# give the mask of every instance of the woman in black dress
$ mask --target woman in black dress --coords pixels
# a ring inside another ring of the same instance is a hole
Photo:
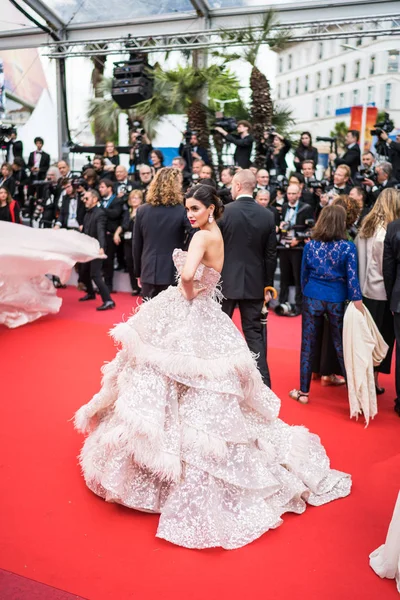
[[[314,167],[316,167],[318,163],[318,149],[312,146],[312,135],[308,132],[303,132],[301,135],[300,142],[295,152],[294,160],[296,171],[301,172],[302,164],[305,160],[312,160],[314,164]]]
[[[114,235],[114,241],[117,246],[121,243],[121,237],[123,242],[124,255],[132,289],[132,295],[139,295],[142,291],[134,274],[133,251],[133,233],[137,208],[143,203],[143,194],[142,190],[135,189],[130,192],[122,217],[121,225],[117,229]]]

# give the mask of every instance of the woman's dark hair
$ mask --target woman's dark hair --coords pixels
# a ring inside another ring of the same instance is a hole
[[[327,205],[321,212],[317,222],[312,231],[312,238],[317,241],[326,242],[341,240],[346,240],[346,210],[341,205]]]
[[[95,186],[97,185],[98,178],[97,173],[94,168],[87,168],[83,173],[83,178],[84,178],[89,181],[90,180],[92,180],[92,185]]]
[[[164,156],[162,152],[158,149],[154,149],[151,151],[151,155],[153,152],[159,158],[162,168],[164,165]]]
[[[224,210],[224,206],[217,194],[216,187],[202,183],[194,186],[186,192],[185,196],[185,200],[192,198],[200,202],[207,208],[214,204],[214,218],[217,219],[221,217]]]
[[[13,164],[14,164],[22,168],[26,167],[25,166],[25,163],[22,157],[14,157]]]
[[[303,135],[307,135],[310,139],[310,143],[309,147],[311,148],[312,144],[312,136],[310,132],[308,131],[303,131],[300,136],[300,141],[299,146],[304,148],[307,146],[304,146],[301,140],[301,138]]]

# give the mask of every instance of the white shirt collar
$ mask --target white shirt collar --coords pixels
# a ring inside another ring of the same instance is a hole
[[[251,197],[251,194],[239,194],[241,195],[237,196],[235,200],[237,200],[243,197]]]

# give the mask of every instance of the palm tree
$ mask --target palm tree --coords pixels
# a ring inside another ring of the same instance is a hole
[[[155,126],[158,121],[167,114],[180,113],[187,113],[188,128],[197,132],[200,145],[209,150],[210,121],[212,114],[212,110],[216,108],[216,100],[222,100],[230,98],[239,98],[239,83],[237,77],[228,70],[226,66],[214,65],[203,67],[191,66],[187,64],[170,70],[163,70],[158,64],[154,70],[154,78],[153,97],[135,106],[135,112],[149,125]],[[208,105],[201,99],[201,92],[207,89]]]
[[[290,41],[290,34],[288,30],[272,31],[277,24],[274,10],[270,10],[265,13],[260,27],[249,26],[239,31],[222,29],[222,38],[236,44],[242,45],[243,49],[237,53],[227,53],[215,52],[214,56],[222,57],[226,62],[237,60],[242,60],[250,64],[252,68],[250,77],[251,99],[250,117],[253,127],[253,136],[256,142],[256,150],[255,165],[259,167],[263,166],[265,162],[265,157],[261,156],[257,148],[264,135],[264,131],[272,125],[273,109],[270,86],[267,78],[256,65],[262,44],[266,44],[273,50],[280,50]]]

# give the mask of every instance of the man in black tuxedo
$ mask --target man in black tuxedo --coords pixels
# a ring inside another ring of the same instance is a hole
[[[117,250],[117,246],[114,241],[114,236],[117,229],[121,223],[124,204],[123,198],[119,198],[114,192],[114,185],[112,181],[108,179],[102,179],[99,184],[99,191],[101,198],[101,204],[106,216],[106,243],[105,250],[107,257],[104,263],[103,268],[105,280],[110,292],[113,290],[114,260]]]
[[[394,317],[394,326],[396,341],[396,396],[394,409],[400,417],[400,219],[397,219],[388,225],[384,243],[383,264],[383,276],[387,298]]]
[[[266,356],[266,341],[263,337],[263,327],[260,320],[264,297],[264,287],[273,285],[274,275],[277,261],[275,223],[272,213],[255,202],[253,195],[256,184],[256,179],[253,173],[247,169],[239,172],[233,177],[231,190],[234,201],[227,205],[219,224],[224,239],[225,259],[221,277],[222,281],[222,291],[225,298],[222,303],[222,310],[231,318],[237,304],[239,307],[244,335],[250,350],[257,356],[257,364],[265,384],[271,386],[270,376]],[[272,299],[268,291],[265,297],[266,302]]]
[[[206,148],[200,146],[196,132],[192,132],[188,143],[182,142],[179,147],[178,153],[186,162],[187,168],[191,172],[194,159],[195,160],[202,160],[206,164],[210,164],[208,153]]]
[[[83,225],[83,233],[98,240],[100,245],[100,254],[104,255],[104,249],[106,245],[106,222],[107,218],[105,212],[99,205],[99,195],[96,190],[90,189],[84,194],[84,203],[87,211],[84,218]],[[95,300],[95,292],[93,286],[93,281],[96,285],[102,298],[103,304],[95,309],[101,311],[107,310],[115,307],[108,288],[102,276],[102,264],[103,260],[99,258],[82,264],[80,268],[80,277],[85,286],[87,291],[86,295],[80,298],[79,301]]]
[[[346,165],[350,167],[352,178],[358,170],[358,169],[361,164],[361,154],[360,147],[358,143],[359,139],[359,131],[355,130],[349,130],[345,137],[346,151],[340,159],[334,152],[329,155],[329,160],[334,162],[337,168],[340,165]]]
[[[37,137],[33,140],[36,146],[36,150],[30,153],[28,161],[28,167],[31,173],[31,181],[38,180],[44,181],[46,177],[46,174],[50,166],[50,155],[42,150],[44,144],[44,140],[40,137]]]
[[[282,211],[282,221],[280,225],[281,235],[279,247],[279,254],[281,275],[279,301],[280,306],[288,302],[289,288],[293,280],[296,288],[295,295],[295,309],[290,314],[290,316],[296,316],[301,314],[302,299],[301,280],[301,267],[304,242],[296,237],[296,227],[306,228],[307,222],[313,220],[313,210],[310,205],[300,201],[301,190],[298,184],[292,184],[288,187],[286,195],[288,201],[283,204]]]
[[[12,164],[15,158],[23,158],[23,143],[17,140],[17,129],[12,129],[10,133],[10,139],[5,143],[6,149],[6,162]]]

